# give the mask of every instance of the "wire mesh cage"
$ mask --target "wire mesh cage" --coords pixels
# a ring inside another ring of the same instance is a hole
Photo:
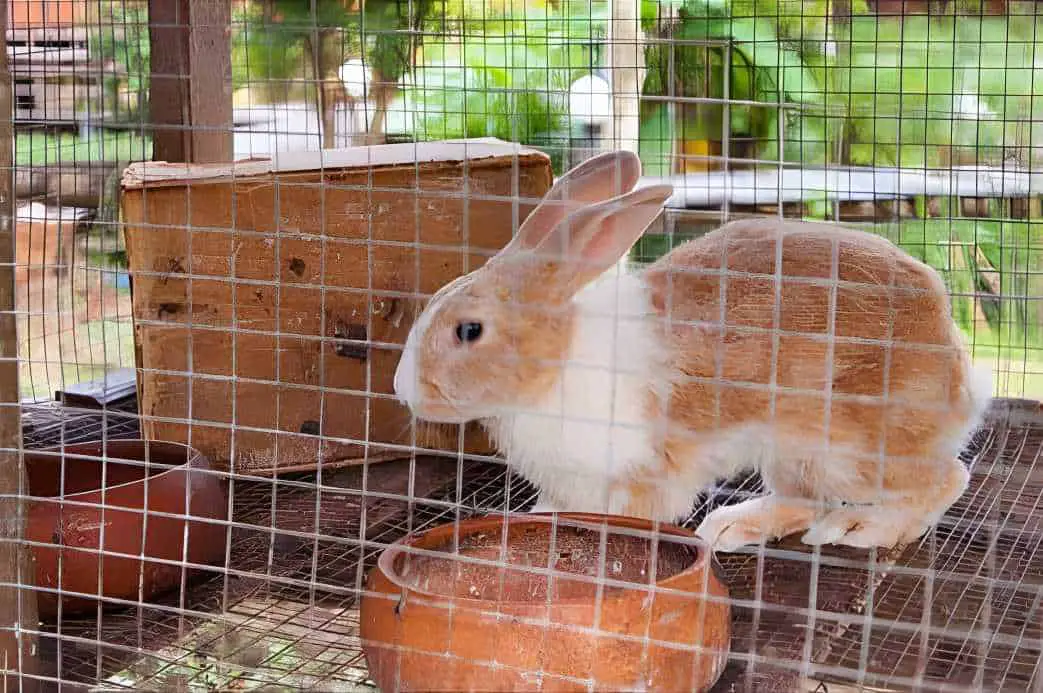
[[[1043,114],[1043,16],[1034,2],[610,0],[394,0],[7,0],[2,153],[5,239],[0,245],[1,416],[0,641],[6,690],[384,690],[1043,691],[1043,409],[1043,201],[1038,123]]]

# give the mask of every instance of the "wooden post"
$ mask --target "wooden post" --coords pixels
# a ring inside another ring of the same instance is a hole
[[[36,673],[35,658],[36,651],[37,609],[35,592],[10,585],[33,585],[35,577],[29,549],[24,545],[26,476],[21,457],[21,431],[18,356],[15,307],[15,274],[13,265],[15,257],[14,208],[14,148],[12,86],[8,63],[6,42],[8,13],[6,7],[0,14],[0,691],[33,691],[37,689],[36,680],[22,677]]]
[[[646,72],[644,49],[640,18],[640,0],[610,0],[609,25],[607,35],[608,46],[607,53],[608,70],[611,77],[613,119],[612,134],[614,148],[638,153],[639,147],[639,137],[640,95]]]
[[[150,108],[153,133],[154,159],[162,161],[204,163],[225,162],[233,159],[231,57],[231,0],[149,0],[150,68]]]

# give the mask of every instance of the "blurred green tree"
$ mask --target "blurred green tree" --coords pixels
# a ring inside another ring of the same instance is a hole
[[[261,0],[246,9],[236,36],[237,82],[260,81],[291,83],[306,65],[317,109],[320,113],[323,147],[333,147],[335,140],[335,115],[337,107],[354,99],[340,79],[339,70],[349,58],[362,58],[366,67],[365,99],[373,102],[374,114],[368,125],[369,141],[382,141],[388,107],[398,94],[402,78],[413,70],[423,35],[440,29],[451,3],[444,0]]]
[[[335,114],[337,105],[346,101],[346,92],[337,72],[349,53],[358,46],[358,12],[348,0],[261,0],[248,6],[243,17],[237,19],[240,28],[235,37],[238,68],[234,76],[239,83],[259,81],[280,84],[286,89],[301,75],[303,66],[307,66],[307,74],[320,118],[323,147],[332,147],[335,140]]]
[[[131,120],[148,110],[150,49],[148,19],[147,0],[100,0],[88,4],[88,23],[90,27],[88,38],[89,51],[91,59],[102,63],[106,102],[102,109],[118,121]],[[119,68],[126,69],[126,82],[119,73]]]

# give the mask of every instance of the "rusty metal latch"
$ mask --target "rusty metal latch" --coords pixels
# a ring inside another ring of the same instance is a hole
[[[367,360],[369,350],[367,329],[365,325],[357,323],[346,323],[339,320],[335,324],[334,337],[338,340],[334,344],[334,351],[338,356],[355,359],[363,362]]]
[[[403,302],[396,298],[392,297],[390,298],[375,300],[372,304],[372,311],[374,315],[378,315],[396,328],[400,326],[405,313]]]

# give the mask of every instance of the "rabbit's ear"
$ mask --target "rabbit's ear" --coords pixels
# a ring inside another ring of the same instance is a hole
[[[607,200],[632,190],[641,176],[641,164],[637,155],[628,151],[614,151],[592,157],[564,174],[557,180],[545,197],[521,225],[516,236],[503,252],[534,249],[550,234],[561,221],[571,213],[587,205]]]
[[[574,293],[613,266],[631,248],[661,211],[664,204],[674,193],[671,185],[657,185],[638,189],[604,202],[579,209],[557,224],[536,248],[536,252],[558,265],[562,271],[555,273],[567,285],[568,293]]]

